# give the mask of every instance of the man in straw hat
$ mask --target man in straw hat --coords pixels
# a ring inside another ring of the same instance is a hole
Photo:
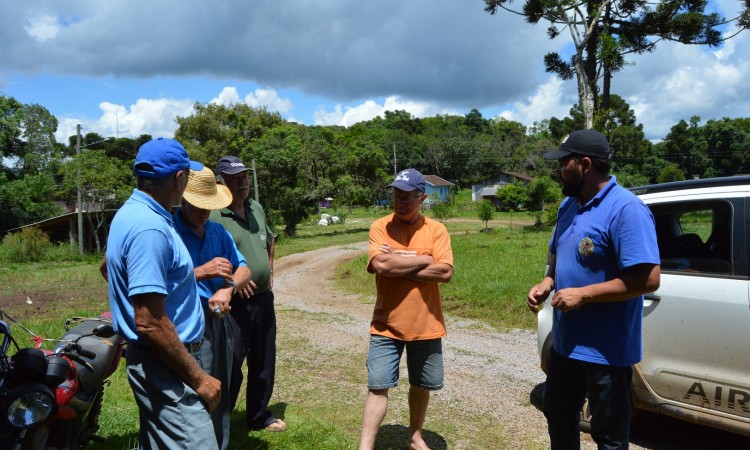
[[[115,216],[110,229],[106,259],[110,307],[115,330],[128,341],[126,356],[126,371],[139,411],[140,422],[138,444],[140,449],[216,449],[217,445],[209,412],[215,409],[221,397],[221,382],[202,370],[197,360],[204,331],[204,317],[198,295],[191,256],[175,229],[170,211],[174,205],[179,204],[187,184],[189,169],[201,170],[203,165],[190,160],[183,146],[175,140],[159,138],[147,142],[140,147],[134,163],[137,187]]]
[[[233,331],[229,318],[223,317],[231,310],[230,301],[236,289],[241,293],[250,280],[250,273],[244,257],[238,250],[232,238],[222,225],[208,220],[211,210],[224,208],[232,202],[232,195],[227,187],[216,183],[213,172],[205,166],[201,171],[191,171],[181,206],[173,215],[175,226],[190,254],[195,268],[194,272],[198,285],[198,293],[203,306],[206,325],[204,335],[204,343],[199,356],[204,370],[222,382],[221,402],[212,415],[217,442],[221,449],[227,449],[229,441],[231,405],[229,391],[232,368]]]

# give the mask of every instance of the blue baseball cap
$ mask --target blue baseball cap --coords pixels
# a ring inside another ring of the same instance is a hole
[[[135,159],[134,168],[136,175],[148,178],[163,178],[174,174],[181,170],[191,169],[197,171],[201,171],[204,166],[200,163],[190,160],[187,151],[177,140],[162,137],[148,141],[140,147]]]
[[[423,175],[415,169],[410,168],[399,172],[392,183],[387,187],[393,187],[407,192],[417,190],[421,192],[425,192],[425,180]]]

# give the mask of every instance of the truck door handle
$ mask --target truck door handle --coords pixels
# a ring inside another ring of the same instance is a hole
[[[648,294],[644,295],[644,300],[649,300],[657,302],[660,301],[661,297],[660,296],[653,293]]]

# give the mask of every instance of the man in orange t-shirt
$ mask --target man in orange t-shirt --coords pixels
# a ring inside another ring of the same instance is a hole
[[[446,335],[438,284],[450,282],[453,272],[453,259],[449,234],[443,225],[420,214],[420,207],[426,196],[423,174],[414,169],[406,169],[398,174],[392,184],[394,213],[375,221],[370,228],[368,272],[376,274],[377,299],[370,330],[371,336],[367,362],[368,376],[368,393],[364,408],[360,445],[360,449],[373,449],[378,430],[387,410],[389,389],[398,385],[399,363],[402,353],[406,349],[410,388],[409,394],[410,416],[410,449],[428,449],[421,435],[431,391],[443,388],[442,337]]]

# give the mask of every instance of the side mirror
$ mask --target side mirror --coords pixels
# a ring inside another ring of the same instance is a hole
[[[93,333],[96,337],[109,338],[115,335],[115,332],[111,324],[102,324],[93,329]]]

